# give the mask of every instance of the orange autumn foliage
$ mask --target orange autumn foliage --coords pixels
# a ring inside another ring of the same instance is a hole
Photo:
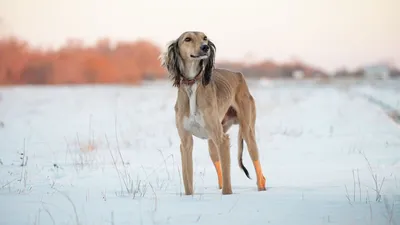
[[[75,39],[67,40],[66,44],[57,50],[34,49],[26,42],[11,36],[11,38],[0,40],[0,85],[14,85],[33,84],[46,85],[69,84],[139,84],[145,79],[160,79],[167,78],[167,71],[161,67],[158,57],[160,54],[160,49],[149,41],[144,40],[140,40],[133,42],[118,42],[113,44],[109,39],[101,39],[93,46],[85,46],[81,40]],[[312,77],[316,74],[324,74],[324,72],[296,59],[292,61],[284,63],[277,63],[270,60],[266,60],[249,64],[241,62],[237,62],[221,61],[216,63],[218,67],[222,67],[242,72],[246,76],[256,78],[266,77],[273,78],[292,78],[293,71],[300,70],[304,72],[305,77]]]
[[[166,72],[160,65],[158,58],[160,51],[158,47],[146,41],[140,41],[129,43],[119,43],[113,48],[110,41],[106,39],[99,40],[95,47],[84,47],[81,41],[77,40],[68,40],[66,45],[56,51],[46,51],[39,49],[33,49],[25,42],[13,37],[6,39],[0,40],[0,85],[25,84],[83,84],[90,83],[109,84],[114,83],[127,84],[136,84],[141,82],[145,78],[149,78],[154,79],[166,77]]]

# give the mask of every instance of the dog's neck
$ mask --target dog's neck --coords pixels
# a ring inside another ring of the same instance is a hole
[[[184,68],[184,74],[181,80],[181,83],[188,85],[192,85],[193,84],[197,81],[200,80],[202,72],[203,72],[203,67],[201,61],[193,61],[185,63]]]

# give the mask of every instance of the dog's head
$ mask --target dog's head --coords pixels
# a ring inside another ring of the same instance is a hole
[[[188,65],[188,63],[198,63],[202,68],[204,65],[204,72],[202,80],[203,85],[207,85],[210,81],[213,67],[214,69],[216,47],[213,42],[211,42],[203,32],[197,32],[191,31],[182,33],[177,39],[173,41],[168,45],[167,49],[160,57],[162,66],[167,69],[173,81],[173,86],[179,87],[181,77],[186,75],[183,74],[185,65]],[[192,77],[188,77],[186,78],[192,79]]]

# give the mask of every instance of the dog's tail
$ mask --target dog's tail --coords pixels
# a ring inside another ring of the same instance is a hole
[[[239,129],[238,140],[238,160],[239,166],[244,172],[246,176],[250,179],[251,179],[248,171],[244,165],[243,162],[242,158],[243,152],[243,148],[244,146],[242,134],[240,130]]]

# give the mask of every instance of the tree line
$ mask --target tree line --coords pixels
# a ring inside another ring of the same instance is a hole
[[[94,46],[85,46],[81,40],[73,39],[67,41],[65,45],[56,50],[46,50],[42,48],[33,48],[27,42],[14,37],[0,40],[0,85],[12,85],[35,84],[46,85],[69,84],[138,84],[147,79],[167,79],[167,71],[160,66],[159,56],[162,49],[145,39],[132,42],[119,42],[113,43],[108,39],[100,39]],[[257,78],[265,77],[272,78],[293,78],[296,71],[301,71],[302,78],[319,77],[325,78],[329,76],[323,70],[307,64],[299,60],[294,60],[284,63],[278,63],[271,61],[266,60],[250,64],[246,64],[241,62],[217,61],[216,66],[241,71],[245,76]],[[342,69],[336,72],[337,77],[349,76],[358,77],[362,76],[362,70],[347,71]]]
[[[142,40],[134,42],[119,42],[112,46],[110,41],[106,39],[98,41],[96,45],[91,47],[85,47],[80,40],[69,40],[66,45],[57,50],[47,50],[31,48],[28,43],[13,37],[13,38],[4,39],[0,41],[0,84],[4,85],[23,84],[80,84],[97,83],[102,84],[111,83],[134,84],[140,83],[144,79],[156,79],[164,77],[166,74],[165,70],[161,67],[158,58],[160,51],[158,47],[147,41]]]

